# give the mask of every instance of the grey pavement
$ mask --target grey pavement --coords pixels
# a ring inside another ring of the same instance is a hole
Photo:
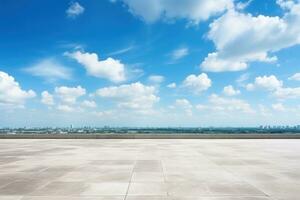
[[[196,140],[188,139],[100,139],[90,140],[70,139],[66,140],[60,139],[27,139],[23,140],[3,139],[0,143],[0,200],[300,200],[300,140],[268,139],[245,140],[241,139],[200,139]]]

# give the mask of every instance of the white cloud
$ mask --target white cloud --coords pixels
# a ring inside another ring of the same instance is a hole
[[[85,10],[86,9],[77,2],[72,2],[69,7],[66,11],[67,16],[71,18],[75,18],[81,14],[84,13]]]
[[[237,8],[235,9],[242,10],[246,8],[251,4],[253,0],[247,0],[249,1],[242,2],[238,2],[235,7]]]
[[[186,114],[191,116],[192,114],[192,109],[193,107],[190,102],[186,99],[176,99],[174,108],[179,109],[185,110],[184,111]]]
[[[241,13],[234,10],[229,11],[210,25],[210,30],[207,37],[214,42],[217,51],[208,55],[202,63],[201,66],[203,70],[216,72],[227,71],[235,71],[244,70],[248,67],[248,63],[253,61],[268,62],[273,62],[277,60],[277,58],[269,54],[288,47],[296,45],[300,43],[300,10],[300,5],[298,2],[286,7],[286,12],[283,17],[271,17],[262,15],[254,16],[250,14]]]
[[[255,85],[252,83],[250,83],[245,86],[248,91],[253,91],[255,89]]]
[[[171,56],[173,60],[177,60],[182,58],[188,55],[189,53],[189,49],[187,48],[178,48],[180,49],[175,49],[171,54]]]
[[[86,94],[86,90],[80,86],[74,87],[70,87],[63,86],[59,87],[56,87],[55,90],[56,95],[60,98],[64,105],[65,104],[75,104],[78,98]]]
[[[118,55],[126,53],[136,48],[136,46],[132,45],[129,46],[118,50],[117,50],[106,55],[112,56],[115,55]]]
[[[249,73],[244,73],[238,77],[236,81],[240,86],[244,86],[245,82],[249,79],[250,75]]]
[[[231,85],[227,85],[229,86],[225,86],[223,90],[223,93],[228,96],[234,96],[240,94],[240,90],[233,89],[235,88]]]
[[[189,89],[195,93],[198,94],[208,89],[212,85],[212,81],[208,78],[207,74],[203,73],[197,76],[193,74],[186,77],[186,78],[183,82],[182,86]]]
[[[89,108],[96,108],[97,106],[96,102],[94,101],[85,100],[80,104],[83,106]]]
[[[48,106],[54,106],[56,103],[56,109],[60,111],[67,112],[84,111],[84,108],[96,108],[97,106],[96,102],[91,100],[88,100],[78,101],[78,98],[83,96],[86,94],[86,90],[80,86],[74,87],[70,87],[63,86],[59,87],[54,88],[54,94],[52,94],[47,91],[43,91],[41,95],[42,96],[41,101],[44,104]]]
[[[183,107],[189,109],[193,108],[192,107],[191,103],[186,99],[176,99],[175,104],[177,106]]]
[[[269,91],[273,94],[272,95],[279,99],[287,99],[300,98],[300,87],[293,88],[287,87],[283,87],[283,83],[282,81],[277,79],[276,76],[272,75],[271,76],[267,76],[257,77],[256,78],[254,83],[249,83],[246,87],[247,90],[262,89],[264,89]]]
[[[223,59],[219,57],[219,53],[215,52],[216,53],[212,53],[208,54],[208,55],[202,63],[201,66],[203,71],[217,72],[230,71],[239,71],[243,70],[247,68],[247,64],[238,60],[234,59]]]
[[[129,12],[141,18],[148,23],[152,23],[160,19],[164,19],[169,20],[180,18],[186,19],[190,22],[196,24],[202,21],[209,19],[210,17],[221,13],[228,9],[233,7],[233,0],[177,0],[175,4],[173,0],[153,0],[149,1],[133,0],[120,0],[128,6]],[[115,2],[115,0],[111,2]]]
[[[276,3],[282,7],[284,9],[292,9],[296,4],[294,0],[276,0]]]
[[[52,93],[51,95],[48,91],[44,91],[41,93],[42,99],[41,97],[41,102],[46,105],[50,106],[54,105],[54,99]]]
[[[224,98],[214,94],[210,96],[209,100],[212,105],[214,105],[214,108],[218,110],[219,109],[223,110],[227,110],[231,111],[232,110],[236,110],[244,112],[253,112],[253,111],[250,105],[246,102],[240,99],[232,98]]]
[[[35,91],[31,90],[26,91],[21,88],[18,82],[15,81],[14,77],[13,77],[6,73],[2,71],[0,71],[0,105],[9,106],[23,106],[26,100],[32,98],[36,96]]]
[[[300,73],[295,73],[294,75],[288,78],[289,80],[300,81]]]
[[[155,84],[159,84],[163,82],[165,78],[163,77],[165,76],[157,75],[152,75],[148,77],[148,80],[153,83]]]
[[[57,108],[57,110],[64,112],[71,112],[75,111],[74,107],[73,107],[69,105],[58,105]]]
[[[167,85],[168,88],[172,88],[173,89],[177,87],[176,83],[171,83]]]
[[[295,87],[297,88],[279,88],[273,93],[275,97],[276,97],[280,99],[289,99],[300,98],[300,87]]]
[[[277,79],[277,77],[273,75],[269,75],[271,76],[260,76],[255,78],[255,82],[253,83],[251,83],[246,86],[247,90],[253,90],[257,88],[264,89],[271,91],[273,91],[277,89],[282,87],[283,86],[283,82]]]
[[[99,59],[97,54],[95,53],[86,53],[79,51],[75,51],[77,52],[70,53],[66,53],[66,55],[74,59],[79,63],[83,65],[87,71],[89,75],[101,78],[107,79],[113,82],[121,82],[125,80],[126,79],[125,74],[125,65],[123,64],[118,60],[116,60],[110,57],[105,60],[101,61]]]
[[[196,106],[197,109],[202,110],[204,109],[222,112],[229,111],[234,112],[232,111],[236,111],[246,113],[252,113],[254,112],[249,103],[245,102],[244,100],[233,98],[227,98],[221,97],[215,94],[212,94],[209,98],[209,104],[207,105],[201,105],[201,104]]]
[[[114,86],[102,88],[97,90],[96,94],[101,97],[111,99],[116,102],[118,107],[122,108],[126,108],[138,110],[150,110],[153,106],[155,103],[159,101],[159,98],[160,97],[156,96],[156,91],[155,87],[151,86],[146,86],[139,82],[136,82],[136,83],[120,85],[121,86]]]
[[[272,106],[273,110],[277,111],[281,111],[281,112],[286,110],[283,104],[281,103],[275,103],[277,104],[272,104]]]
[[[25,68],[24,71],[31,74],[31,75],[41,77],[45,79],[50,82],[53,82],[57,80],[62,79],[68,80],[71,79],[72,75],[72,70],[64,66],[54,59],[50,58],[49,58],[41,61],[31,67]]]

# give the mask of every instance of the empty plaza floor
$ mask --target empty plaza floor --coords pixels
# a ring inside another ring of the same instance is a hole
[[[36,140],[32,139],[20,140],[2,139],[0,143],[0,200],[300,200],[300,140],[277,140],[271,139],[267,140],[257,139],[253,140],[227,139],[206,140],[162,139],[118,139],[88,140],[70,139],[66,140],[48,139]]]

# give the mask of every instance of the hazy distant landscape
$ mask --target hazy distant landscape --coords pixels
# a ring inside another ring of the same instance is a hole
[[[119,128],[111,127],[104,127],[100,128],[94,127],[89,127],[75,128],[71,127],[67,128],[4,128],[0,129],[0,134],[274,134],[283,134],[287,133],[300,134],[300,125],[296,126],[271,126],[249,127],[239,127],[235,128],[231,127],[222,127],[192,128],[187,127],[183,128],[178,127],[166,128],[154,128],[156,127],[148,128],[139,128],[117,127]]]

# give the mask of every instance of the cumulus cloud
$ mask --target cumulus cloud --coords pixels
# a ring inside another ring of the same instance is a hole
[[[173,89],[177,87],[176,83],[171,83],[167,85],[167,87]]]
[[[251,104],[249,104],[243,100],[234,98],[224,98],[219,96],[215,94],[214,94],[210,96],[209,100],[212,105],[214,105],[214,109],[216,109],[234,111],[234,110],[239,111],[250,113],[254,111],[252,109],[250,105]]]
[[[35,91],[31,90],[26,91],[22,89],[17,81],[13,77],[6,73],[2,71],[0,71],[0,105],[7,106],[23,106],[26,100],[32,98],[36,96]]]
[[[181,110],[182,110],[188,115],[192,115],[192,110],[193,106],[192,105],[187,99],[176,99],[175,103],[174,108]]]
[[[223,90],[223,93],[228,96],[234,96],[240,94],[240,90],[233,89],[235,88],[231,85],[227,85],[229,86],[225,86]]]
[[[179,49],[175,49],[171,54],[172,60],[178,60],[188,55],[189,53],[189,49],[187,48],[177,48]]]
[[[69,7],[66,11],[67,16],[71,18],[75,18],[80,15],[84,13],[85,9],[83,6],[82,6],[77,2],[71,2],[70,6]]]
[[[292,9],[296,4],[294,0],[276,0],[276,3],[284,9]]]
[[[248,66],[249,62],[257,61],[264,62],[273,62],[278,59],[270,54],[282,49],[296,45],[300,43],[300,11],[300,3],[294,3],[290,5],[285,5],[286,1],[278,1],[285,9],[285,13],[283,17],[271,17],[262,15],[254,16],[250,14],[241,13],[232,9],[211,24],[210,25],[210,30],[207,37],[214,42],[217,51],[209,54],[201,64],[202,69],[206,71],[218,72],[227,71],[236,71],[245,70]]]
[[[164,76],[158,75],[152,75],[148,77],[148,79],[151,83],[158,84],[162,83],[164,80],[165,79]]]
[[[117,83],[126,80],[125,73],[125,65],[123,64],[118,60],[116,60],[110,57],[105,60],[101,61],[96,53],[87,53],[79,51],[76,51],[72,53],[66,53],[66,55],[74,59],[79,63],[84,66],[88,74],[95,77],[107,79],[113,82]]]
[[[207,110],[219,111],[223,112],[224,111],[228,111],[232,112],[234,111],[246,113],[252,113],[255,111],[251,108],[250,104],[243,100],[235,98],[227,98],[221,97],[215,94],[212,94],[209,98],[209,104],[207,105],[201,105],[201,104],[196,106],[197,109],[202,110],[206,109]]]
[[[246,88],[248,89],[246,90],[254,90],[256,88],[265,89],[271,91],[273,91],[277,89],[282,87],[283,86],[283,82],[277,79],[278,78],[274,75],[269,75],[271,76],[262,76],[256,77],[254,83],[247,84]]]
[[[183,82],[182,86],[186,88],[187,88],[192,91],[196,94],[199,94],[204,91],[211,87],[212,83],[212,82],[207,75],[208,74],[203,73],[199,75],[198,76],[193,74],[186,77],[186,78]]]
[[[80,104],[84,107],[90,108],[94,108],[98,106],[97,105],[95,101],[85,100]]]
[[[247,64],[237,59],[233,59],[221,58],[220,59],[218,51],[214,53],[210,53],[204,60],[201,65],[202,69],[202,70],[207,71],[214,72],[233,71],[239,71],[243,70],[247,68]]]
[[[173,19],[182,18],[187,20],[192,23],[196,24],[200,22],[208,19],[212,16],[218,15],[228,9],[233,8],[233,0],[177,0],[175,4],[173,0],[153,0],[149,1],[131,0],[119,0],[128,6],[129,12],[138,17],[149,23],[152,23],[160,19],[172,20]],[[115,2],[118,0],[114,0],[111,2]]]
[[[56,95],[59,97],[64,104],[75,104],[78,98],[86,94],[86,90],[80,86],[74,87],[70,87],[62,86],[60,87],[56,87],[55,90]]]
[[[156,94],[156,88],[152,86],[146,86],[139,82],[135,82],[137,83],[128,84],[124,84],[119,86],[114,86],[102,88],[97,90],[96,94],[101,97],[103,98],[110,99],[116,102],[118,107],[121,108],[125,108],[137,110],[150,110],[153,106],[155,103],[159,101],[159,97]]]
[[[86,109],[92,108],[96,108],[97,106],[96,102],[92,100],[82,99],[84,100],[79,100],[79,98],[84,96],[86,93],[86,89],[85,89],[80,86],[75,87],[59,86],[61,87],[56,87],[53,94],[52,94],[47,91],[43,91],[41,94],[41,102],[46,105],[49,106],[54,107],[58,110],[64,112],[73,112],[78,111],[82,112]]]
[[[58,80],[61,79],[69,80],[72,76],[72,72],[70,68],[64,66],[54,59],[52,58],[47,58],[49,59],[45,59],[30,67],[24,69],[24,71],[34,76],[40,77],[45,79],[46,81],[53,82]]]
[[[269,76],[262,76],[256,77],[254,83],[251,83],[247,84],[246,89],[249,90],[260,89],[264,89],[271,92],[272,95],[279,99],[287,99],[300,98],[300,87],[290,88],[292,87],[284,87],[282,81],[277,79],[277,77],[273,75]]]
[[[41,102],[46,105],[50,106],[54,105],[54,99],[52,94],[51,94],[47,91],[43,91],[41,94]]]
[[[300,81],[300,73],[296,73],[287,79],[290,79],[288,80]]]
[[[73,107],[69,105],[58,105],[57,108],[57,110],[64,112],[71,112],[75,111],[74,107]]]
[[[292,88],[286,87],[288,88],[279,88],[273,93],[275,97],[276,97],[280,99],[291,99],[300,98],[300,87]]]

